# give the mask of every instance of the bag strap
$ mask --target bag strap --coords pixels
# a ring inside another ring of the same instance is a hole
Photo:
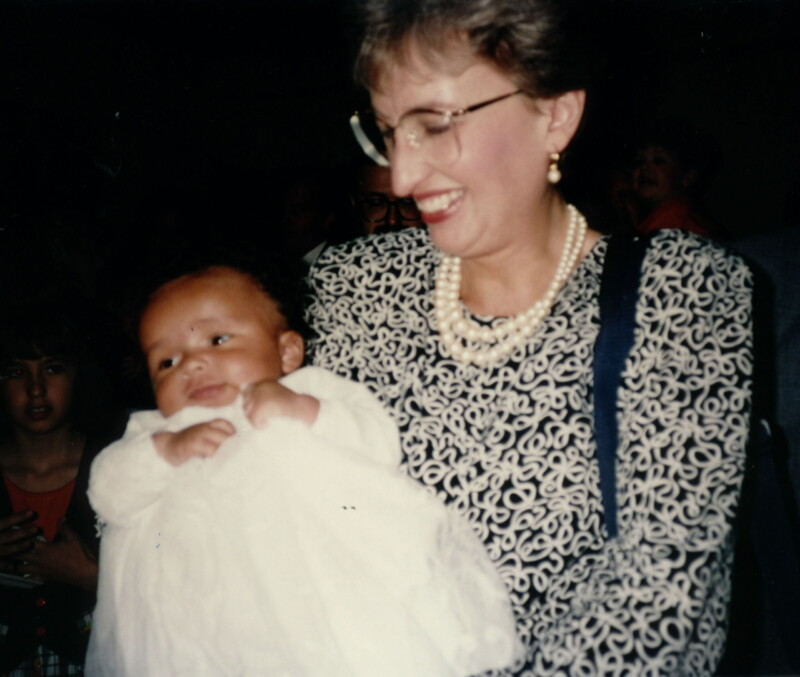
[[[600,311],[600,328],[594,349],[594,379],[593,394],[595,417],[595,429],[601,492],[607,532],[610,539],[617,536],[615,473],[616,457],[618,444],[617,403],[625,361],[633,344],[635,323],[635,313],[642,263],[650,238],[631,238],[623,236],[611,236],[609,240],[602,274],[599,299]]]

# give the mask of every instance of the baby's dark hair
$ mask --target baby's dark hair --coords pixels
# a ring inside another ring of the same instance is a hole
[[[183,251],[153,276],[148,287],[150,291],[140,304],[138,316],[139,320],[150,301],[164,285],[183,276],[200,274],[214,267],[227,267],[246,275],[269,297],[275,302],[289,329],[297,332],[307,341],[312,333],[304,318],[303,307],[306,292],[304,268],[282,252],[253,252],[231,246]]]

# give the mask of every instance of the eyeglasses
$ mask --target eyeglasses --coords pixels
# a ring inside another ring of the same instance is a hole
[[[379,165],[388,167],[398,139],[403,139],[411,149],[424,151],[426,159],[444,163],[452,162],[460,156],[460,145],[455,126],[467,114],[522,93],[522,89],[457,110],[414,109],[403,114],[394,128],[370,110],[354,113],[350,119],[350,124],[356,138],[365,154]]]
[[[408,197],[391,199],[384,193],[367,193],[356,201],[362,219],[372,224],[379,224],[388,220],[393,209],[398,220],[412,222],[418,222],[422,219],[413,199]]]

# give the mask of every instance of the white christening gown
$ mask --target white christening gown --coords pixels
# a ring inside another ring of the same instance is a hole
[[[281,380],[288,388],[317,397],[322,402],[317,422],[312,427],[291,419],[275,419],[263,430],[252,429],[238,403],[225,408],[188,408],[165,420],[157,411],[133,414],[124,437],[102,452],[92,466],[89,496],[103,526],[98,599],[87,661],[88,676],[237,675],[304,677],[412,677],[463,676],[512,664],[522,653],[505,587],[471,527],[430,493],[398,470],[400,455],[396,427],[367,389],[315,367],[306,367]],[[176,469],[158,456],[151,441],[154,431],[176,430],[217,417],[229,419],[238,431],[209,459],[193,459]]]

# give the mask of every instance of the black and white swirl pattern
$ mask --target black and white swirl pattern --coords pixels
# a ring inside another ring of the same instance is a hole
[[[731,564],[731,525],[738,501],[748,426],[751,363],[750,276],[742,262],[704,239],[671,230],[657,234],[647,255],[638,306],[635,345],[624,372],[617,471],[619,540],[606,541],[593,434],[592,356],[599,323],[598,292],[606,241],[601,239],[565,286],[548,318],[530,340],[503,361],[485,368],[462,364],[443,355],[433,324],[432,290],[439,254],[422,228],[357,241],[328,251],[311,272],[312,294],[308,317],[320,336],[309,347],[313,363],[368,385],[390,410],[401,431],[405,470],[470,520],[502,574],[515,608],[519,633],[530,649],[527,663],[512,674],[523,675],[711,674],[723,651]]]

